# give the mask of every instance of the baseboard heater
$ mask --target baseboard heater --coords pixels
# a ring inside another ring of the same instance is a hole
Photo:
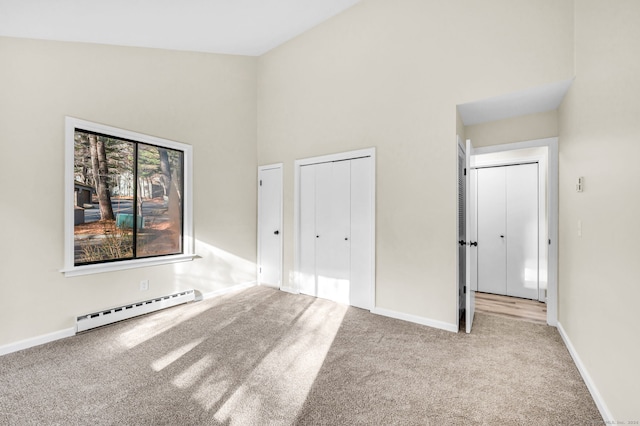
[[[185,291],[140,302],[125,305],[110,309],[78,316],[76,320],[76,332],[80,332],[88,330],[159,310],[195,300],[195,295],[194,290],[187,290]]]

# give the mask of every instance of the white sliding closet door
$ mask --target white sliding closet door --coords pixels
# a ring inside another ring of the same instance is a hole
[[[300,293],[329,299],[367,309],[371,308],[370,291],[372,280],[372,244],[371,237],[372,215],[371,210],[372,206],[370,157],[306,165],[300,167]]]
[[[497,294],[506,294],[506,252],[507,248],[506,241],[506,174],[505,167],[477,169],[478,249],[478,291]]]
[[[538,163],[507,167],[507,208],[506,225],[508,234],[507,269],[507,295],[512,296],[537,300],[539,280],[538,273],[539,218],[538,201]]]
[[[315,206],[316,258],[317,296],[348,304],[350,297],[350,250],[349,246],[350,228],[350,161],[340,161],[339,162],[325,163],[316,165],[316,200]]]
[[[351,221],[350,256],[351,260],[350,271],[350,305],[369,310],[373,304],[370,292],[370,286],[373,281],[372,270],[373,261],[372,256],[372,232],[373,220],[372,216],[371,169],[371,157],[350,160],[351,170]]]
[[[477,169],[478,253],[478,291],[506,295],[537,300],[539,283],[538,270],[538,241],[539,237],[538,206],[538,163]]]
[[[306,166],[300,168],[300,186],[302,189],[300,192],[300,250],[299,273],[299,280],[300,292],[304,294],[316,296],[317,294],[315,264],[316,252],[316,234],[315,225],[316,221],[315,217],[316,213],[315,207],[316,201],[316,166]]]

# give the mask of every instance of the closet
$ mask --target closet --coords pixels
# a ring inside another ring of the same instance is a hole
[[[483,292],[537,300],[539,284],[539,231],[538,208],[539,196],[538,163],[483,168],[477,169],[478,291]]]
[[[300,259],[299,268],[301,293],[328,299],[371,310],[372,266],[372,181],[370,157],[352,159],[304,165],[300,167]]]

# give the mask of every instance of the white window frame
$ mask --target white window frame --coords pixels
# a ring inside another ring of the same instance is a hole
[[[64,268],[60,270],[66,277],[115,271],[188,261],[192,260],[195,256],[194,247],[192,198],[192,147],[186,144],[83,120],[71,117],[65,117],[65,168],[64,247]],[[183,211],[183,253],[179,254],[108,262],[76,266],[74,258],[74,137],[76,129],[80,129],[113,136],[115,137],[182,151],[184,155],[184,171],[183,192],[184,196]]]

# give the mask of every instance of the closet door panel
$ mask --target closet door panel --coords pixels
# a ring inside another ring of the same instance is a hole
[[[507,288],[506,295],[531,299],[538,299],[538,252],[539,238],[538,229],[539,225],[538,210],[538,164],[526,164],[506,168],[507,210],[506,220],[507,236]]]
[[[316,165],[316,256],[317,296],[349,304],[350,253],[349,248],[350,208],[350,165],[348,160],[330,163]]]
[[[316,281],[316,220],[315,216],[316,204],[316,165],[309,165],[300,168],[300,273],[300,292],[308,295],[317,296]]]
[[[372,280],[372,229],[373,223],[371,203],[372,203],[371,182],[371,157],[351,160],[351,226],[350,249],[351,264],[350,291],[350,305],[365,309],[371,309],[373,304],[371,297],[370,284]]]
[[[493,168],[478,169],[477,174],[478,244],[478,291],[499,294],[506,294],[506,198],[505,167],[495,167]]]

